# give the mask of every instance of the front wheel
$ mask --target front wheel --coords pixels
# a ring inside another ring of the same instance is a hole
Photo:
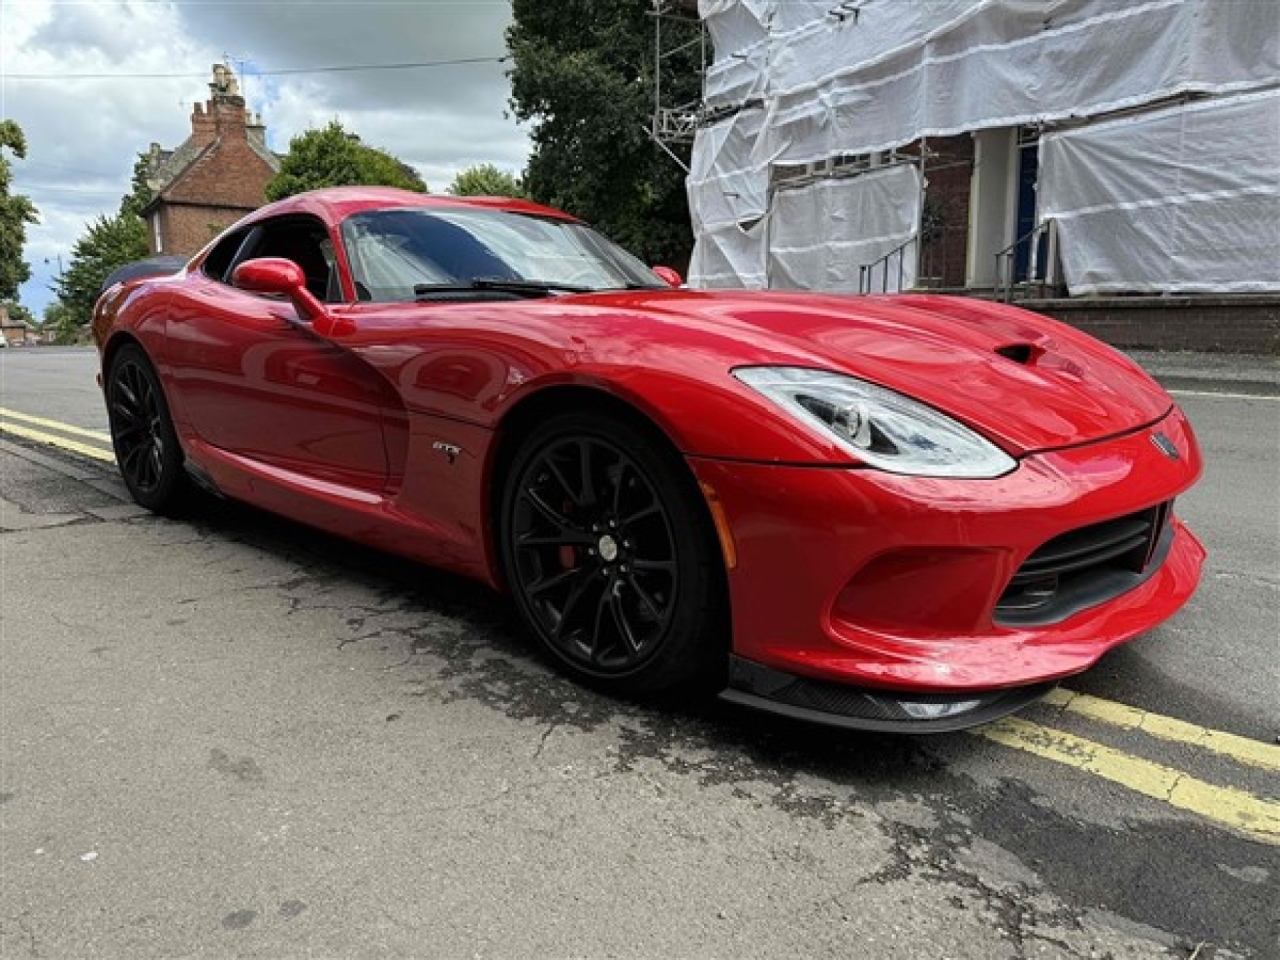
[[[183,456],[172,422],[159,378],[144,351],[135,344],[125,344],[113,357],[107,377],[105,389],[112,443],[122,478],[137,503],[157,513],[170,514],[177,512],[186,501],[189,491]]]
[[[621,419],[585,414],[565,414],[551,418],[528,436],[515,456],[504,491],[500,529],[503,570],[519,610],[548,653],[578,679],[621,693],[650,693],[681,687],[716,674],[725,663],[723,570],[715,534],[688,469],[670,446]]]

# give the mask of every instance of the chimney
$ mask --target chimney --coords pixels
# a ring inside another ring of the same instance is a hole
[[[217,134],[217,125],[212,110],[212,103],[202,105],[198,102],[193,105],[193,111],[191,115],[192,133],[192,140],[201,147],[206,146],[214,140]]]
[[[250,143],[264,150],[267,150],[266,139],[266,128],[262,121],[260,114],[247,114],[246,135]]]
[[[228,137],[246,139],[246,126],[249,119],[244,99],[240,94],[238,82],[227,64],[217,63],[212,66],[213,80],[209,85],[211,98],[205,105],[205,115],[212,131],[211,136]],[[193,114],[193,133],[195,128]]]
[[[213,115],[217,136],[245,139],[247,135],[246,128],[248,117],[243,98],[237,96],[233,97],[217,97],[208,105]]]

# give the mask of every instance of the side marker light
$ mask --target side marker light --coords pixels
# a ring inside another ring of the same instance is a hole
[[[709,484],[702,482],[700,487],[710,510],[715,528],[719,539],[727,570],[735,570],[737,563],[736,547],[724,508],[713,487]]]

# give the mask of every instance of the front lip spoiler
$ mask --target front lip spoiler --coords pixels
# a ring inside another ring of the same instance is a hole
[[[935,694],[857,687],[806,678],[777,670],[731,654],[729,668],[729,686],[718,695],[727,702],[807,722],[851,730],[897,733],[949,733],[989,722],[1024,708],[1056,686],[1056,681],[993,691]],[[943,715],[928,716],[934,710]]]

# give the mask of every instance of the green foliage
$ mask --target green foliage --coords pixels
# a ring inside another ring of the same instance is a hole
[[[487,163],[473,166],[461,171],[447,189],[447,193],[454,196],[489,196],[515,198],[525,197],[523,185],[518,178]]]
[[[4,300],[5,310],[9,312],[9,324],[28,324],[36,327],[36,316],[19,302],[14,300]]]
[[[130,262],[146,258],[149,252],[144,221],[134,214],[122,212],[113,217],[100,216],[75,244],[69,266],[57,282],[56,289],[60,303],[69,311],[69,323],[77,325],[89,322],[94,304],[101,292],[102,283],[114,269]]]
[[[141,217],[142,212],[154,197],[155,193],[148,184],[146,176],[150,161],[149,155],[145,153],[139,153],[135,162],[131,182],[131,190],[122,200],[120,210],[121,214],[129,214]]]
[[[15,300],[4,300],[3,304],[7,311],[10,324],[27,324],[31,326],[37,326],[36,319],[29,309]]]
[[[347,185],[383,185],[427,193],[427,186],[413,169],[386,152],[364,145],[356,135],[349,134],[336,119],[325,128],[309,130],[291,140],[289,152],[282,163],[280,172],[266,185],[267,200],[274,201],[302,192],[323,187]]]
[[[54,301],[46,306],[43,319],[43,330],[54,330],[56,342],[60,344],[75,344],[80,339],[80,324],[76,322],[74,314],[71,308],[61,301]]]
[[[23,195],[10,195],[12,179],[10,164],[3,152],[7,148],[16,158],[23,159],[26,154],[25,134],[16,122],[0,119],[0,300],[16,300],[19,287],[30,278],[30,266],[22,257],[26,236],[26,225],[38,222],[37,210],[29,198]]]
[[[682,169],[649,138],[655,97],[654,27],[649,0],[513,0],[513,24],[506,34],[515,65],[511,73],[513,111],[518,119],[532,123],[534,147],[524,184],[531,198],[564,209],[592,223],[649,262],[685,267],[693,244]],[[699,44],[693,41],[686,49],[664,61],[662,81],[665,107],[695,101],[700,97]],[[698,38],[698,24],[671,21],[663,23],[666,50]]]

